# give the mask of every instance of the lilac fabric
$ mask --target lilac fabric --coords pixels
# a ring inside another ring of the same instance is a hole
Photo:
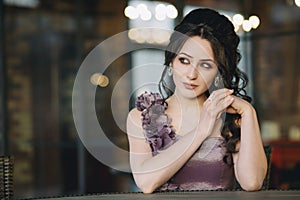
[[[162,191],[171,190],[227,190],[235,188],[235,179],[232,156],[226,150],[226,144],[225,140],[221,137],[213,137],[205,139],[201,146],[189,160],[168,182],[158,189]]]
[[[140,111],[142,111],[142,125],[144,132],[145,137],[147,142],[149,143],[152,150],[153,155],[156,155],[159,151],[167,148],[176,141],[175,133],[173,129],[170,124],[170,120],[165,113],[166,107],[167,109],[167,104],[161,96],[157,93],[149,93],[145,92],[137,98],[136,103],[136,108]]]
[[[235,185],[235,179],[232,155],[227,152],[225,139],[222,137],[208,137],[194,154],[180,170],[166,183],[157,190],[161,191],[174,190],[223,190],[234,189]],[[136,108],[140,111],[142,111],[142,124],[145,137],[151,148],[153,156],[157,155],[161,151],[172,145],[177,139],[175,132],[170,124],[170,118],[164,113],[167,108],[167,104],[158,93],[148,93],[146,92],[139,96],[136,102]]]

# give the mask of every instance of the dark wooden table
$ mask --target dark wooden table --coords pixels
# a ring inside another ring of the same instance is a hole
[[[183,199],[188,200],[195,199],[224,200],[284,200],[289,199],[296,200],[300,200],[300,190],[288,190],[284,191],[274,190],[269,190],[265,191],[250,192],[240,191],[200,191],[178,192],[163,192],[151,194],[133,193],[124,193],[104,194],[100,194],[81,196],[62,197],[44,198],[39,199],[56,200],[170,200]]]

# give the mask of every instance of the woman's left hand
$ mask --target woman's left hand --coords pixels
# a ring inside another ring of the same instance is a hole
[[[239,97],[232,95],[231,94],[232,99],[233,97],[234,99],[231,104],[230,107],[229,105],[226,111],[227,112],[231,114],[240,114],[242,116],[247,112],[253,109],[252,105],[247,101]]]

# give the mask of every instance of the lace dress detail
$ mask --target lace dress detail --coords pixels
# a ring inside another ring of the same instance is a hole
[[[160,150],[163,150],[167,148],[171,145],[176,141],[176,135],[173,129],[170,124],[171,120],[169,118],[165,113],[165,111],[167,108],[167,104],[161,96],[157,93],[149,93],[145,92],[137,98],[136,103],[136,108],[140,111],[142,111],[142,122],[143,132],[147,142],[149,143],[152,150],[152,154],[154,155],[158,154]]]

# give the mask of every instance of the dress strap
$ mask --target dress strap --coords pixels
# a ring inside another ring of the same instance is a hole
[[[152,150],[152,154],[155,155],[161,150],[163,150],[167,148],[171,145],[176,141],[176,134],[174,130],[170,124],[170,118],[164,113],[167,108],[167,104],[164,100],[159,93],[152,93],[145,92],[138,97],[135,104],[137,109],[141,111],[143,132],[147,142],[149,143]]]

